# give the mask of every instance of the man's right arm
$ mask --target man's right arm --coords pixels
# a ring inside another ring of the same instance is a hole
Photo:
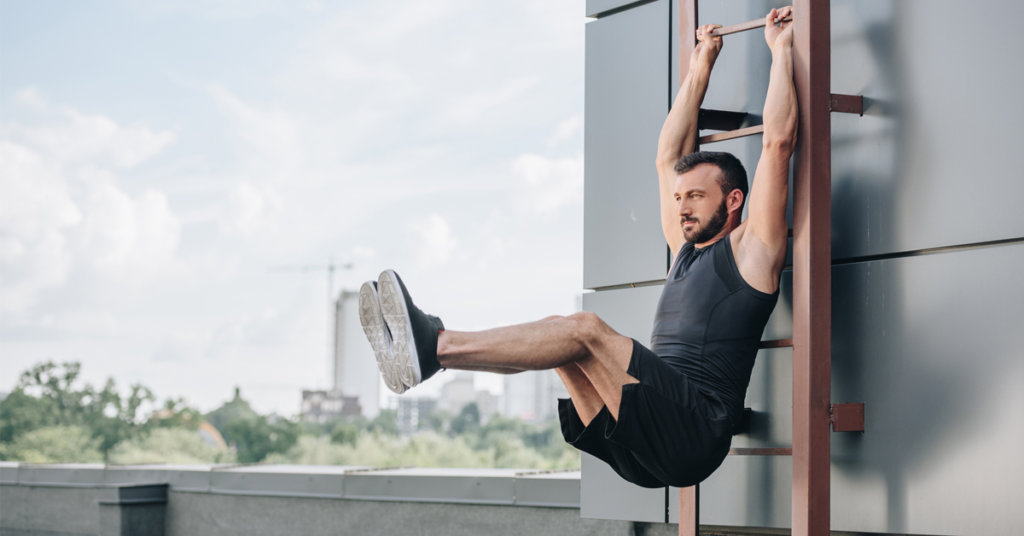
[[[722,38],[709,36],[710,32],[720,25],[705,25],[697,29],[698,42],[690,58],[689,68],[661,131],[656,162],[659,178],[660,207],[663,232],[674,258],[685,242],[680,224],[677,203],[674,197],[676,180],[675,165],[680,157],[693,152],[696,142],[699,110],[707,89],[712,68],[722,46]]]

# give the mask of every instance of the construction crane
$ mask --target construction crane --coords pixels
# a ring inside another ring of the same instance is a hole
[[[270,270],[276,272],[326,272],[327,278],[327,313],[326,318],[327,324],[326,337],[327,343],[328,377],[330,377],[330,371],[334,363],[334,320],[333,316],[335,307],[334,298],[334,275],[336,270],[350,270],[355,265],[351,262],[337,263],[332,255],[326,264],[283,265],[271,267]]]

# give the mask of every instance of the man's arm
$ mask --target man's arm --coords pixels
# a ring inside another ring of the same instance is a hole
[[[785,215],[788,193],[789,160],[795,148],[797,131],[797,99],[793,79],[792,48],[792,21],[776,25],[773,21],[791,16],[792,7],[786,7],[778,10],[773,9],[766,17],[765,37],[772,54],[772,64],[764,111],[764,128],[762,152],[755,173],[749,199],[748,218],[733,234],[733,245],[740,273],[751,286],[765,292],[775,292],[785,259],[788,231]]]
[[[664,235],[674,257],[683,245],[684,241],[677,204],[674,198],[676,175],[674,168],[679,158],[693,151],[696,143],[697,125],[699,110],[707,89],[712,68],[722,46],[722,38],[709,35],[711,31],[720,25],[705,25],[697,29],[698,43],[690,57],[689,68],[662,129],[659,139],[656,163],[659,177],[661,216]]]

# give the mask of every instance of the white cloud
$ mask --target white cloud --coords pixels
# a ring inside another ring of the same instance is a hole
[[[554,131],[546,141],[547,148],[553,148],[567,142],[575,142],[578,144],[582,138],[583,124],[583,117],[580,115],[575,115],[558,123]]]
[[[83,113],[69,107],[53,105],[32,88],[26,88],[15,94],[15,102],[44,113],[50,118],[47,122],[26,127],[17,124],[7,125],[7,130],[23,143],[58,161],[63,165],[86,164],[124,169],[133,167],[159,153],[176,139],[174,132],[153,130],[141,125],[120,125],[108,117]]]
[[[175,137],[170,132],[156,131],[143,126],[123,127],[105,116],[83,114],[67,107],[52,105],[31,89],[17,94],[15,102],[30,109],[48,114],[45,124],[28,126],[16,123],[0,124],[0,166],[4,171],[4,180],[0,181],[0,312],[14,324],[34,323],[37,327],[48,328],[86,318],[72,308],[32,313],[44,292],[65,288],[76,275],[84,278],[78,285],[91,286],[99,280],[125,285],[143,283],[172,267],[181,229],[164,193],[153,190],[133,195],[118,187],[116,172],[156,156]],[[109,332],[117,323],[97,312],[87,324],[95,326],[99,332]]]
[[[78,256],[82,261],[86,261],[99,273],[129,282],[161,273],[172,261],[179,240],[180,224],[168,205],[166,196],[162,192],[148,191],[134,198],[111,184],[100,184],[91,188],[80,204],[85,215],[82,225],[73,233]]]
[[[510,102],[520,98],[528,91],[536,86],[539,81],[537,77],[531,76],[516,79],[505,82],[501,85],[462,95],[455,102],[450,102],[447,109],[442,116],[456,125],[465,126],[487,120],[486,116]]]
[[[250,170],[271,178],[286,179],[299,168],[303,158],[300,136],[300,129],[296,119],[286,111],[266,106],[259,107],[246,102],[224,87],[217,85],[209,85],[204,88],[214,99],[231,122],[230,135],[236,139],[241,162]]]
[[[427,216],[424,220],[411,224],[408,228],[414,240],[412,247],[420,268],[426,269],[445,264],[450,261],[457,248],[457,241],[453,235],[451,227],[447,221],[438,214],[434,213]]]
[[[571,205],[581,207],[583,192],[583,160],[581,155],[573,158],[551,158],[536,154],[522,154],[514,160],[514,168],[518,176],[527,186],[527,204],[535,211],[543,214],[550,213]]]
[[[222,213],[220,228],[222,232],[249,237],[258,237],[265,240],[267,233],[275,233],[278,229],[278,219],[282,206],[282,201],[274,189],[270,187],[261,188],[247,182],[239,182],[228,192],[226,206]]]

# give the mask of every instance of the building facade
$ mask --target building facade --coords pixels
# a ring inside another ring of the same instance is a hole
[[[1024,331],[1024,284],[1015,267],[1024,262],[1024,220],[1017,209],[1024,187],[1019,178],[1024,160],[1014,128],[1024,117],[1015,95],[1024,70],[1012,57],[1024,47],[1024,36],[1013,25],[1024,13],[1024,5],[990,2],[963,9],[952,1],[831,1],[831,92],[864,96],[864,116],[832,114],[832,402],[865,402],[866,432],[832,435],[831,516],[832,530],[905,534],[1022,534],[1024,521],[1017,506],[1024,497],[1024,461],[1007,453],[1024,438],[1018,422],[1024,422]],[[597,312],[616,330],[646,343],[669,259],[660,229],[655,152],[659,130],[679,84],[678,1],[588,0],[586,39],[584,287],[584,309]],[[790,526],[792,461],[786,457],[731,456],[701,487],[700,522],[720,526],[784,528]],[[760,31],[728,36],[712,76],[704,108],[748,112],[750,124],[759,124],[771,60]],[[773,447],[791,445],[792,349],[778,348],[759,352],[746,400],[756,416],[750,433],[734,437],[733,447]],[[581,506],[584,517],[661,521],[678,519],[677,490],[646,490],[621,482],[601,461],[584,457]],[[784,2],[704,2],[699,3],[699,24],[730,24],[756,19]],[[765,340],[791,337],[791,272],[785,272],[779,304],[766,330]],[[737,155],[752,175],[760,150],[759,136],[708,146]],[[942,19],[956,12],[954,28]]]

